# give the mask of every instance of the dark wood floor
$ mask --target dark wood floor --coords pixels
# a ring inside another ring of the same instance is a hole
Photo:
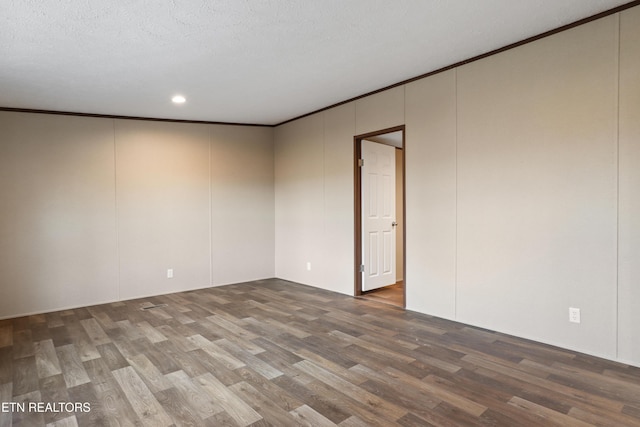
[[[346,296],[278,280],[267,280],[0,321],[0,402],[16,404],[30,402],[89,402],[91,412],[24,411],[0,413],[0,426],[47,425],[65,426],[134,425],[163,426],[167,425],[380,426],[460,426],[471,425],[496,426],[640,426],[640,369],[399,309],[392,306]],[[146,310],[140,308],[166,303],[163,307]]]

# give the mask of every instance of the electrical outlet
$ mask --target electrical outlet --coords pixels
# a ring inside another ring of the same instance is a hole
[[[311,271],[311,262],[307,262],[306,265],[307,271]]]
[[[169,279],[173,278],[173,273],[174,275],[173,269],[167,269],[167,278]]]
[[[580,309],[571,307],[569,309],[569,321],[573,323],[579,323],[581,322],[580,315]]]

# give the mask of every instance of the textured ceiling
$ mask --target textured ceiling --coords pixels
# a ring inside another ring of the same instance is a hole
[[[129,116],[265,124],[274,124],[513,43],[629,2],[624,0],[269,0],[0,0],[0,107],[36,109]],[[181,107],[171,103],[170,96],[180,93],[188,99]]]

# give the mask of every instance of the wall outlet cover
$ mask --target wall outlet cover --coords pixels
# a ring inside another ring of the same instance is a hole
[[[569,321],[573,323],[579,323],[581,322],[580,315],[580,309],[571,307],[569,309]]]

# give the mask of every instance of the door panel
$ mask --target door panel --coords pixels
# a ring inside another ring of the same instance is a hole
[[[361,169],[362,184],[361,193],[363,210],[362,221],[363,250],[362,261],[364,268],[362,284],[362,290],[366,291],[394,284],[396,280],[395,262],[396,256],[395,229],[393,225],[395,221],[395,205],[396,201],[395,192],[395,147],[363,140],[361,146],[361,152],[364,163]]]

